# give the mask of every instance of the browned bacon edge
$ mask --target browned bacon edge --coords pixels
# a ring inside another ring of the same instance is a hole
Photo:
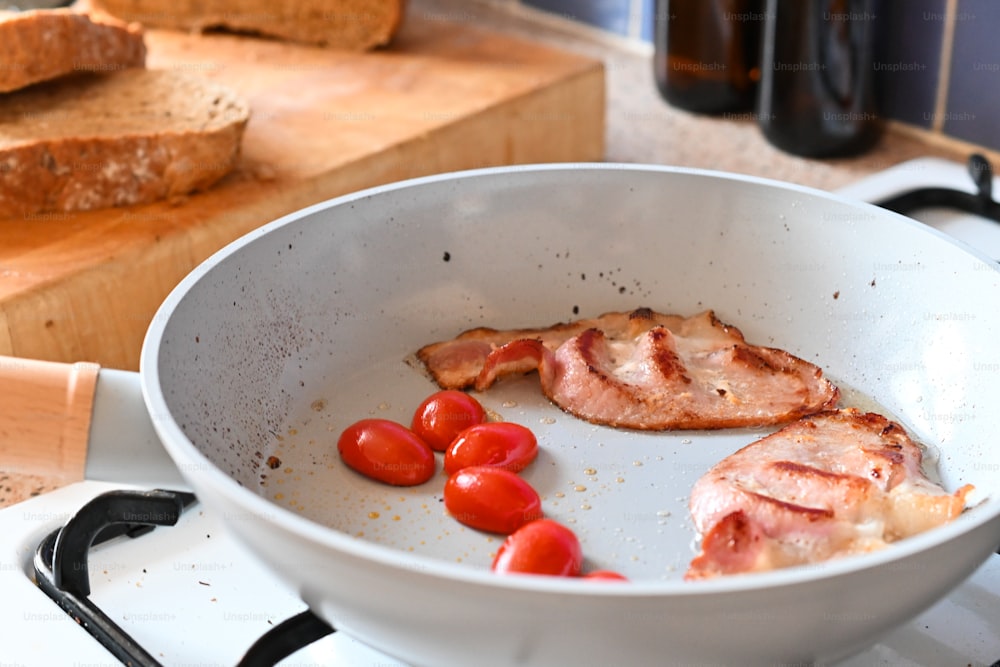
[[[692,519],[702,536],[700,552],[691,562],[685,578],[691,580],[771,570],[881,549],[890,543],[949,522],[962,513],[973,485],[965,485],[951,494],[924,476],[921,450],[900,425],[876,413],[844,408],[810,415],[752,443],[719,462],[693,486],[691,500]],[[873,534],[872,525],[882,525],[882,534]]]
[[[482,392],[503,376],[538,370],[543,393],[563,410],[593,423],[640,430],[709,429],[780,424],[835,405],[840,391],[822,376],[821,369],[780,349],[748,345],[739,329],[721,322],[710,309],[691,317],[661,314],[645,307],[627,313],[617,312],[540,329],[471,329],[450,340],[425,346],[416,353],[439,386],[448,390],[473,387]],[[678,355],[684,348],[684,362]]]
[[[686,318],[681,316],[660,314],[647,307],[641,307],[628,312],[607,312],[595,318],[582,319],[571,322],[559,322],[547,327],[502,330],[486,327],[478,327],[464,331],[452,339],[425,345],[416,352],[417,358],[421,361],[436,383],[443,389],[467,389],[473,387],[490,353],[497,348],[515,340],[537,340],[550,350],[554,350],[567,340],[576,336],[589,329],[598,329],[613,338],[634,337],[654,326],[661,325],[676,329],[680,328]],[[719,324],[742,340],[742,335],[737,328]],[[532,366],[523,372],[535,370]]]

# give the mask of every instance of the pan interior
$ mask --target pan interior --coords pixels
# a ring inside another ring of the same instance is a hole
[[[156,364],[169,413],[189,441],[220,470],[266,498],[327,527],[389,547],[475,568],[486,568],[502,539],[463,527],[443,511],[443,474],[416,488],[393,488],[362,478],[340,464],[335,447],[340,430],[359,418],[377,416],[408,423],[417,404],[436,388],[411,357],[416,348],[477,326],[504,328],[542,325],[642,306],[686,315],[713,308],[721,319],[739,327],[751,343],[781,347],[820,366],[845,392],[843,403],[897,417],[928,450],[928,466],[949,490],[968,482],[985,491],[1000,484],[1000,451],[989,443],[998,428],[993,378],[1000,365],[992,346],[1000,333],[1000,312],[984,306],[997,294],[998,272],[989,263],[903,218],[811,191],[743,178],[662,168],[580,166],[485,172],[431,179],[342,200],[273,224],[255,238],[226,250],[168,308]],[[695,536],[687,512],[687,493],[696,479],[720,459],[766,433],[749,430],[637,433],[590,425],[563,413],[541,396],[535,376],[525,376],[476,396],[500,418],[525,424],[537,434],[542,452],[524,475],[542,495],[545,513],[578,531],[590,567],[614,568],[637,580],[679,580],[693,554]],[[996,512],[995,501],[980,510]]]

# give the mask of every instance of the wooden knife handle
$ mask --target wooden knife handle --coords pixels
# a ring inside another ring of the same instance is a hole
[[[98,364],[81,362],[73,364],[0,356],[0,469],[7,473],[41,475],[61,478],[67,482],[82,480],[84,476],[91,416],[99,368]]]

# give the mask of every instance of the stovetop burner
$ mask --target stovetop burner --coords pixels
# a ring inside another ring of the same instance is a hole
[[[1000,206],[992,196],[998,185],[989,162],[983,155],[974,154],[963,164],[935,158],[920,158],[895,165],[837,190],[839,195],[874,203],[917,220],[966,244],[973,249],[996,260],[1000,260]]]
[[[218,552],[244,559],[248,554],[232,551],[236,544],[219,545],[232,539],[215,531],[219,526],[202,512],[191,512],[198,507],[195,495],[183,491],[114,489],[89,496],[61,527],[47,532],[34,552],[33,567],[37,585],[74,620],[123,664],[144,667],[183,663],[209,646],[196,644],[176,653],[163,649],[164,635],[184,631],[185,625],[170,623],[172,631],[155,633],[157,648],[147,648],[110,617],[115,614],[139,628],[176,616],[174,606],[190,604],[191,589],[178,598],[162,600],[160,592],[154,593],[156,608],[134,603],[142,597],[145,579],[131,580],[139,563],[143,577],[162,570],[171,559],[176,574],[190,558],[197,586],[219,585],[218,599],[230,591],[222,579],[241,580],[243,585],[259,585],[263,605],[275,599],[270,582],[246,563],[227,563],[217,559]],[[996,612],[1000,605],[1000,557],[992,559],[953,595],[869,651],[844,663],[841,667],[867,667],[874,664],[938,665],[954,658],[964,664],[987,664],[986,660],[974,661],[963,648],[982,643],[983,621],[989,619],[996,635]],[[321,640],[335,630],[301,604],[289,606],[288,600],[279,600],[274,612],[288,614],[283,622],[268,613],[267,627],[234,664],[244,666],[274,665],[294,655],[298,664],[324,664],[354,667],[403,664],[343,636],[335,657]],[[222,626],[260,621],[260,614],[237,604],[221,615]],[[108,611],[92,598],[91,580],[95,576],[95,588],[115,588],[121,595],[103,595]],[[241,641],[224,627],[215,631],[226,641]],[[170,531],[182,531],[174,547],[166,550]],[[174,576],[169,585],[184,587],[191,579]],[[318,648],[303,662],[301,652],[314,646]],[[24,611],[25,618],[42,616],[44,612]],[[191,613],[190,624],[200,623],[199,614]],[[223,551],[204,550],[211,541]],[[1000,638],[992,637],[994,650],[1000,650]],[[89,554],[94,549],[101,551],[94,559]],[[168,659],[162,663],[152,654]],[[198,664],[227,664],[215,661]],[[999,659],[991,667],[1000,667]]]
[[[974,154],[969,157],[966,167],[976,192],[969,192],[950,187],[934,186],[926,186],[908,190],[874,202],[878,206],[909,216],[930,208],[945,208],[1000,222],[1000,204],[993,199],[993,167],[986,157],[980,154]]]
[[[92,546],[123,536],[137,538],[160,526],[174,526],[182,513],[196,502],[195,496],[187,492],[156,489],[152,491],[121,490],[105,492],[88,502],[61,527],[48,535],[37,548],[34,560],[34,570],[38,586],[78,623],[124,664],[142,667],[160,667],[160,663],[90,599],[89,553]],[[307,609],[275,626],[256,641],[238,663],[240,667],[257,667],[272,666],[306,646],[334,632],[331,626]]]

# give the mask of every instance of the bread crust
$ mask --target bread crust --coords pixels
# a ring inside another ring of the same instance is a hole
[[[68,9],[53,9],[18,12],[0,12],[0,93],[15,91],[33,84],[79,71],[104,72],[144,66],[146,54],[142,26],[134,23],[129,24],[110,17],[94,17]]]
[[[268,0],[89,0],[94,7],[126,21],[137,21],[148,27],[196,31],[219,29],[250,33],[290,41],[346,50],[363,51],[388,44],[400,28],[406,11],[406,0],[291,0],[283,2]]]
[[[0,98],[0,123],[9,119],[26,126],[0,136],[0,218],[29,217],[52,212],[67,212],[148,203],[206,189],[232,170],[240,153],[240,144],[249,113],[247,104],[228,89],[189,73],[140,69],[104,75],[81,75],[44,84]],[[158,91],[162,95],[153,112],[122,107],[129,96],[153,100]],[[95,118],[94,108],[104,102],[113,109],[108,118]],[[32,108],[44,108],[45,116],[16,121]],[[129,123],[118,123],[120,116],[129,116]]]

